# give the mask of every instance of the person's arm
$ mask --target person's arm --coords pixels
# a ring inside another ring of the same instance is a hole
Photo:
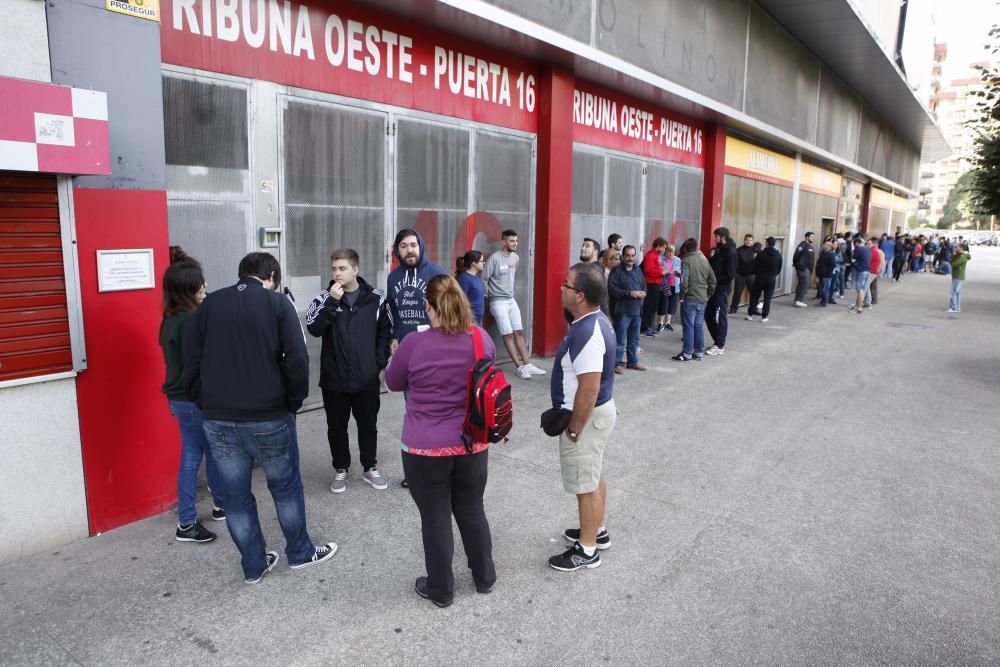
[[[610,272],[608,280],[608,291],[611,298],[618,300],[626,298],[628,295],[627,285],[622,284],[624,277],[624,271],[619,270],[617,267]]]
[[[484,266],[482,274],[482,279],[484,287],[484,296],[489,297],[489,288],[490,280],[495,272],[496,270],[496,263],[494,259],[496,254],[495,252],[489,256]]]
[[[281,369],[285,379],[286,395],[286,405],[292,413],[296,413],[309,394],[309,363],[305,342],[294,307],[286,298],[280,297],[280,304],[278,328],[279,341],[283,355]]]
[[[576,393],[571,417],[567,429],[567,438],[572,442],[576,442],[577,438],[572,437],[570,433],[581,433],[591,417],[596,404],[600,389],[601,372],[590,372],[577,375],[578,387]]]
[[[708,298],[711,298],[714,294],[716,290],[717,286],[717,280],[714,271],[710,270],[707,273],[707,284],[708,288],[707,293]]]
[[[390,321],[391,340],[390,341],[390,355],[395,355],[398,345],[397,330],[399,319],[395,300],[391,295],[391,286],[387,284],[386,298],[388,306],[388,313]]]
[[[200,369],[203,353],[205,320],[204,311],[199,309],[195,317],[191,318],[185,329],[181,334],[183,353],[183,361],[182,382],[188,399],[200,407],[201,403],[201,386]]]
[[[391,352],[392,330],[392,322],[389,312],[388,301],[384,300],[380,304],[376,335],[375,347],[376,361],[377,366],[380,370],[385,368],[388,364]]]
[[[419,333],[412,333],[397,347],[384,373],[384,378],[387,388],[393,391],[404,391],[408,388],[409,364],[411,354]]]
[[[317,295],[312,301],[307,309],[306,318],[306,326],[307,330],[312,336],[320,338],[329,330],[333,322],[333,316],[332,307],[335,307],[335,302],[328,291],[324,291]],[[332,308],[327,308],[328,304]]]
[[[680,289],[680,293],[679,297],[680,301],[684,301],[689,288],[690,278],[690,270],[684,270],[683,261],[682,260],[681,282]]]

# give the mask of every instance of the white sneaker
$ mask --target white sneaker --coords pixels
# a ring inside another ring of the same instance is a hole
[[[710,356],[720,356],[724,354],[724,348],[720,348],[714,344],[710,349],[704,353]]]
[[[524,365],[528,370],[531,375],[545,375],[546,371],[538,367],[532,363],[528,363]]]
[[[759,320],[763,323],[765,323],[769,321],[769,318],[766,318],[766,317]]]
[[[805,303],[800,301],[795,301],[794,304],[795,307],[804,308],[808,307],[808,304]]]
[[[745,318],[745,320],[749,321],[753,321],[753,316],[751,315],[746,315]]]
[[[525,379],[529,379],[533,376],[525,364],[524,366],[517,367],[517,374],[519,378]]]

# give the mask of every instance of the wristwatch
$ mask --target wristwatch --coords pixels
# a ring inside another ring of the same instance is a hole
[[[570,437],[574,441],[578,439],[580,433],[567,430],[567,432]]]

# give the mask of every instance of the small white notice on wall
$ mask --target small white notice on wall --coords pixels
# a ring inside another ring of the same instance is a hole
[[[99,292],[147,289],[154,288],[154,270],[153,249],[131,249],[97,250]]]

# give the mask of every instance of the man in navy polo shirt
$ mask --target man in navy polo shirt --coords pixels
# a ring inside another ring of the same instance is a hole
[[[613,398],[616,340],[611,324],[599,307],[608,298],[603,271],[598,264],[579,263],[573,266],[561,288],[563,307],[573,319],[556,355],[551,378],[551,397],[553,406],[573,411],[568,426],[559,438],[560,465],[565,490],[578,498],[579,528],[566,529],[563,536],[573,544],[563,553],[549,559],[550,566],[561,571],[600,567],[601,562],[597,550],[608,549],[611,540],[603,523],[607,490],[602,475],[603,452],[615,425],[617,414]]]

